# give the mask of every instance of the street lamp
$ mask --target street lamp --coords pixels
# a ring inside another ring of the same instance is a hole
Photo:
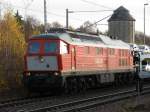
[[[147,3],[145,3],[144,6],[144,45],[145,43],[145,37],[146,39],[145,34],[145,6],[149,4]]]

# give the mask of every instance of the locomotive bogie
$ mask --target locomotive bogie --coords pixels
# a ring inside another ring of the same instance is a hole
[[[29,76],[24,74],[23,79],[23,81],[25,85],[30,91],[35,92],[47,91],[52,92],[48,90],[52,90],[56,88],[60,88],[62,85],[62,80],[63,80],[61,76],[60,75],[56,75],[57,72],[46,73],[36,72],[31,72],[31,75]]]

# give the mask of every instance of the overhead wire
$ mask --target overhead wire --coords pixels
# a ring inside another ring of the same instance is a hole
[[[95,25],[101,21],[105,20],[106,19],[112,15],[113,14],[109,15],[99,20],[88,26],[86,28],[90,27],[94,25]]]
[[[83,2],[97,6],[98,6],[109,9],[113,10],[113,9],[104,5],[99,4],[91,1],[85,0],[80,0]]]
[[[47,11],[47,13],[52,15],[65,18],[66,16],[58,14],[53,12]],[[29,8],[27,10],[31,11],[34,12],[43,14],[43,11],[39,10],[41,11]],[[27,8],[15,5],[11,5],[11,7],[18,8],[24,10],[26,10],[26,9]],[[72,19],[79,21],[81,21],[81,19],[73,18]],[[3,5],[5,5],[4,3]]]
[[[53,12],[47,11],[47,13],[55,16],[60,17],[66,18],[66,16],[59,14]],[[100,12],[109,11],[113,11],[111,10],[99,10],[95,11],[72,11],[76,13],[76,12],[80,12],[78,13],[83,12]],[[43,11],[39,10],[41,11],[34,9],[28,8],[27,10],[34,12],[43,14]],[[27,9],[25,7],[21,7],[16,5],[11,5],[12,7],[19,8],[25,10]],[[72,18],[71,16],[72,19],[77,21],[81,21],[83,20],[76,18]]]
[[[115,11],[113,10],[92,10],[94,11],[91,10],[89,11],[68,11],[71,13],[84,13],[82,12],[88,13],[90,13],[97,12],[95,13],[100,12],[111,11]]]
[[[82,12],[99,12],[110,11],[114,11],[112,10],[108,9],[110,10],[103,10],[89,11],[72,11],[75,12],[79,13]],[[66,16],[54,13],[52,12],[48,11],[46,12],[52,15],[54,15],[60,17],[66,18]],[[96,24],[101,21],[109,17],[111,17],[109,16],[111,15],[107,16],[96,22],[89,26],[86,27],[91,27],[91,26]],[[42,13],[43,15],[43,11],[39,10],[41,11],[37,10],[28,8],[27,10],[29,10],[33,12]],[[19,8],[24,10],[27,8],[19,6],[15,5],[11,5],[12,7]],[[81,19],[74,18],[70,17],[73,19],[79,21],[81,21]],[[83,0],[81,1],[85,1],[87,0]],[[104,5],[103,7],[105,7]],[[97,5],[98,5],[98,4],[97,3]]]

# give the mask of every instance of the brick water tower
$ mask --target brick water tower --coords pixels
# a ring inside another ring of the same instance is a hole
[[[113,14],[108,21],[108,26],[109,24],[108,31],[109,36],[110,36],[115,39],[119,39],[129,43],[134,43],[135,41],[135,20],[130,14],[128,10],[122,6],[121,6],[113,12]]]

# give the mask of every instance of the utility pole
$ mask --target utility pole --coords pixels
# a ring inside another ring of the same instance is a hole
[[[68,15],[69,12],[67,8],[66,11],[66,27],[68,30],[68,22],[69,24]]]
[[[44,28],[46,34],[47,32],[47,9],[46,4],[46,0],[44,0]]]
[[[1,19],[1,12],[2,8],[1,5],[1,1],[0,4],[0,21]]]
[[[24,16],[24,35],[26,39],[28,38],[30,34],[28,28],[29,30],[29,26],[27,24],[27,13],[28,9],[32,3],[34,1],[32,0],[31,1],[31,2],[28,0],[23,0],[24,6],[25,6],[24,9],[25,9]]]
[[[144,3],[144,40],[143,44],[145,45],[146,44],[145,41],[146,43],[145,38],[146,38],[145,33],[145,6],[149,5],[148,4],[147,2],[145,5]]]

